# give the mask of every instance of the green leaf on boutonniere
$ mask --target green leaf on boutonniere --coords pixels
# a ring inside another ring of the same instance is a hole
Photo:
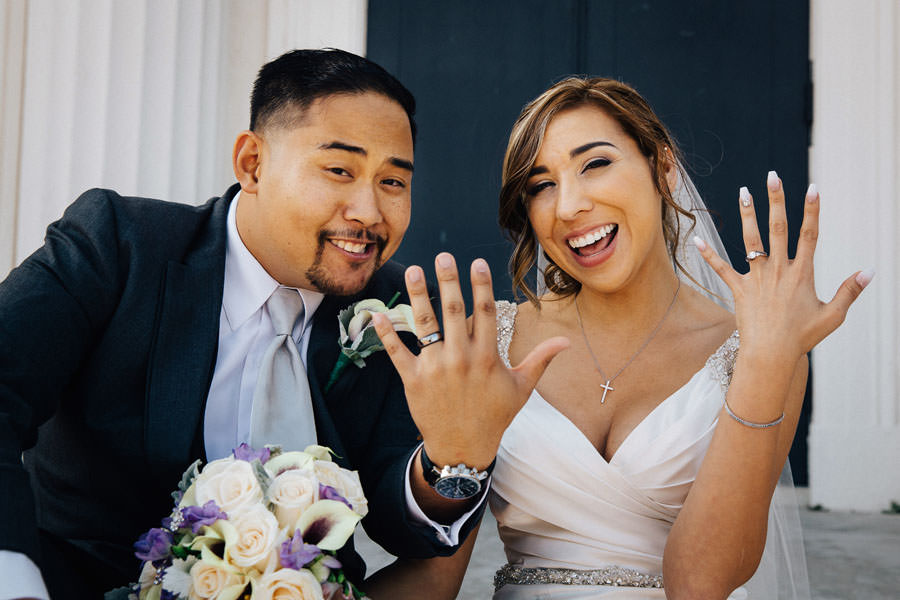
[[[341,348],[341,353],[329,377],[324,393],[328,392],[349,364],[353,364],[362,369],[365,365],[365,358],[376,352],[385,349],[372,323],[372,314],[376,312],[385,313],[391,320],[395,330],[416,333],[411,307],[407,304],[393,305],[400,296],[398,291],[387,304],[377,299],[366,299],[358,301],[340,312],[338,316],[340,335],[338,342]]]

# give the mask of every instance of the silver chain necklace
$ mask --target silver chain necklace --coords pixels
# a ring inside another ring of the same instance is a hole
[[[593,361],[596,369],[606,381],[601,387],[604,391],[601,400],[601,404],[605,403],[607,393],[616,389],[610,385],[637,357],[646,347],[659,331],[669,313],[674,305],[681,287],[681,280],[678,278],[678,285],[671,301],[660,321],[641,346],[621,368],[611,377],[607,377],[602,370],[591,347],[583,325],[583,322],[577,300],[577,295],[574,301],[579,324],[586,346]]]

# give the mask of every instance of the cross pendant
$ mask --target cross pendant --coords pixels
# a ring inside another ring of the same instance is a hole
[[[609,391],[614,391],[614,388],[610,385],[611,381],[612,380],[607,380],[605,384],[601,385],[600,387],[604,389],[604,391],[601,400],[601,404],[605,403],[605,399]]]

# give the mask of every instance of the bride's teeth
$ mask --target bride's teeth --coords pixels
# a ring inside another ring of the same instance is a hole
[[[568,243],[574,249],[580,248],[597,242],[610,234],[616,225],[610,224],[595,231],[579,237],[578,238],[570,239]]]

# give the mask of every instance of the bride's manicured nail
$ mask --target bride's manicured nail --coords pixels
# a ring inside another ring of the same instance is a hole
[[[748,207],[751,205],[751,197],[748,188],[744,186],[740,188],[739,193],[740,201],[743,207]]]
[[[818,199],[818,193],[816,185],[817,184],[811,183],[808,188],[806,195],[806,201],[810,203],[816,202]]]
[[[692,241],[695,246],[701,252],[706,250],[707,246],[706,242],[697,236],[693,236]]]
[[[781,182],[775,170],[773,170],[768,172],[767,181],[767,186],[769,190],[773,192],[778,191],[781,185]]]
[[[473,261],[474,268],[476,272],[483,273],[487,273],[489,269],[487,263],[484,259],[478,258]]]
[[[875,272],[873,268],[868,268],[858,273],[855,279],[858,284],[863,288],[864,288],[870,283],[874,276]]]
[[[443,268],[451,268],[453,263],[450,255],[446,253],[441,253],[443,254],[438,255],[437,260],[438,265]]]
[[[422,272],[419,268],[415,267],[407,270],[407,280],[413,283],[420,281],[422,278]]]

